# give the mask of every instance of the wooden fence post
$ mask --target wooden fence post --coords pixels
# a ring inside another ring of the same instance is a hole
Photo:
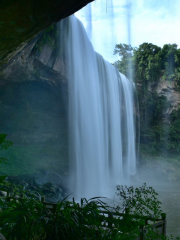
[[[108,213],[108,220],[107,218],[108,226],[111,230],[112,228],[112,220],[113,218],[111,213]]]
[[[21,193],[20,195],[20,199],[24,199],[25,197],[24,193]]]
[[[166,236],[166,224],[167,220],[166,217],[166,213],[162,213],[161,216],[164,222],[163,227],[163,235]]]
[[[55,205],[54,203],[53,208],[53,213],[55,213],[56,212],[57,204]]]
[[[117,216],[123,216],[123,219],[126,224],[126,220],[131,221],[133,217],[134,218],[140,218],[136,215],[134,215],[130,214],[130,210],[129,208],[125,208],[125,214],[120,214],[122,213],[117,214],[117,212],[102,211],[102,213],[106,220],[102,222],[106,222],[108,225],[108,227],[113,235],[115,236],[117,233],[116,222],[117,224],[116,217]],[[148,224],[148,220],[155,221],[160,221],[159,225],[158,223],[154,224],[154,228],[156,228],[158,226],[162,226],[162,233],[165,237],[166,235],[166,213],[162,213],[161,215],[161,219],[155,219],[151,217],[143,217],[144,221],[145,221],[145,225],[142,225],[139,227],[141,231],[139,236],[138,237],[139,240],[142,240],[146,238],[146,225]],[[45,196],[41,197],[41,202],[48,208],[53,212],[55,212],[57,208],[57,204],[56,204],[45,202]],[[7,201],[10,201],[11,199],[20,200],[25,198],[25,196],[24,194],[20,194],[19,198],[17,198],[11,197],[9,192],[7,192],[7,197],[5,197],[6,202]],[[83,198],[81,198],[81,201],[75,205],[75,207],[77,206],[82,212],[83,208]],[[70,207],[71,207],[70,202],[67,201],[65,206]],[[75,199],[73,197],[73,203],[75,203]],[[107,214],[108,215],[107,217],[103,214]],[[81,207],[80,204],[80,202],[81,203]],[[107,227],[107,225],[104,226]]]
[[[6,199],[7,202],[10,202],[10,192],[7,192]]]
[[[145,227],[148,223],[148,219],[145,219]]]
[[[41,197],[41,201],[42,203],[45,202],[45,197],[43,197],[45,196]]]
[[[125,208],[125,214],[129,214],[130,210],[129,208]]]
[[[144,238],[144,232],[145,226],[141,225],[140,227],[141,231],[140,236],[140,240],[143,240]]]

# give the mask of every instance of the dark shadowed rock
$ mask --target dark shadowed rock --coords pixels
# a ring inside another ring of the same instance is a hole
[[[15,176],[25,174],[35,178],[40,185],[50,182],[66,186],[66,183],[62,181],[68,173],[68,122],[67,117],[68,93],[66,71],[66,64],[62,56],[58,54],[58,48],[54,47],[56,37],[52,37],[54,45],[50,46],[44,41],[44,34],[39,34],[36,39],[31,42],[10,61],[3,69],[1,73],[0,90],[0,132],[8,135],[7,140],[14,142],[11,150],[3,153],[7,158],[9,162],[9,167],[2,166],[0,172],[9,176]],[[50,33],[51,34],[56,31],[56,25]]]
[[[93,0],[36,0],[38,1],[31,0],[27,1],[17,0],[1,0],[0,3],[0,66],[10,61],[18,52],[22,50],[27,43],[34,38],[40,32],[48,27],[52,24],[59,21],[64,18],[72,14],[80,9]]]

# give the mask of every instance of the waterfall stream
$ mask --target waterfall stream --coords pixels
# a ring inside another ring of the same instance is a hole
[[[74,16],[74,15],[60,21],[60,41],[65,38],[63,50],[66,57],[69,92],[69,146],[70,151],[69,155],[71,168],[70,175],[70,187],[75,197],[84,197],[107,196],[111,190],[115,191],[116,184],[122,184],[128,181],[131,175],[136,174],[135,132],[133,94],[133,83],[126,78],[123,74],[119,73],[115,67],[105,60],[102,56],[95,52],[91,43],[81,22]]]

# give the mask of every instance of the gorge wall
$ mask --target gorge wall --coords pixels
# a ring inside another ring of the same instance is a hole
[[[138,48],[134,48],[128,45],[119,43],[115,47],[114,54],[119,54],[120,60],[114,63],[117,68],[128,77],[132,78],[136,85],[139,104],[140,122],[140,152],[152,155],[153,154],[165,154],[178,153],[180,149],[180,144],[179,131],[180,125],[179,118],[180,114],[179,110],[180,76],[180,49],[178,49],[177,44],[165,44],[162,48],[151,43],[146,42],[141,44]],[[128,67],[130,61],[131,65],[131,68]]]
[[[13,141],[13,146],[7,151],[1,151],[1,155],[8,159],[9,165],[1,165],[1,173],[13,176],[21,176],[21,178],[30,176],[37,180],[38,183],[44,183],[49,181],[54,183],[58,182],[61,186],[65,186],[66,177],[68,174],[68,130],[67,109],[68,99],[67,79],[65,69],[65,63],[61,54],[57,51],[55,34],[57,30],[55,24],[46,31],[40,34],[21,51],[1,70],[0,87],[0,132],[8,135],[6,140]]]
[[[63,61],[61,56],[58,56],[57,49],[54,48],[55,42],[50,46],[43,41],[45,34],[41,34],[18,54],[14,58],[11,62],[7,64],[1,72],[1,79],[0,83],[1,91],[1,106],[7,105],[20,110],[27,114],[33,113],[33,108],[35,112],[39,109],[44,114],[48,111],[53,114],[55,110],[60,114],[66,114],[65,106],[67,103],[67,81],[65,69],[65,64]],[[21,139],[21,135],[13,137],[13,134],[4,126],[0,128],[4,131],[8,130],[7,134],[12,141],[19,141],[16,143],[29,143],[33,137],[35,142],[44,142],[42,134],[39,138],[35,132],[36,128],[34,125],[34,132],[30,129],[27,137]],[[19,121],[19,127],[22,128],[21,120],[23,122],[26,118],[26,124],[29,118],[33,118],[36,116],[22,117]],[[50,39],[54,37],[52,33],[56,31],[56,25],[54,28],[48,35]],[[60,108],[59,108],[54,101],[62,103]],[[51,135],[50,133],[44,133],[48,139]],[[55,90],[57,86],[61,90],[59,91]],[[37,90],[41,88],[44,93]],[[52,136],[56,136],[56,134],[52,133]],[[29,127],[33,128],[32,123]],[[47,102],[42,105],[45,100]],[[30,138],[30,131],[32,136]],[[50,125],[51,121],[47,124]]]
[[[163,79],[163,77],[161,77],[158,82],[155,86],[153,85],[150,86],[149,89],[150,92],[155,90],[155,91],[158,95],[159,96],[165,96],[167,100],[168,104],[168,105],[167,109],[164,109],[163,114],[164,121],[168,121],[166,120],[168,119],[170,114],[171,114],[173,110],[178,110],[178,109],[180,105],[180,93],[177,89],[175,81],[170,81],[167,79]]]
[[[177,137],[178,131],[178,117],[179,119],[180,93],[176,81],[170,80],[162,76],[154,82],[149,82],[147,89],[142,84],[137,82],[137,89],[139,97],[140,117],[141,123],[141,127],[140,131],[141,139],[142,146],[147,146],[151,148],[150,153],[160,152],[167,152],[171,153],[179,151],[179,145],[180,141]]]
[[[138,163],[139,168],[142,168],[142,173],[147,176],[147,169],[149,172],[149,179],[155,178],[154,174],[156,171],[156,178],[159,181],[161,174],[165,183],[166,180],[173,181],[180,180],[180,160],[179,156],[180,148],[180,72],[180,50],[176,44],[165,44],[162,48],[151,43],[146,42],[141,44],[138,48],[134,48],[128,45],[120,43],[115,46],[114,54],[119,54],[120,58],[121,59],[113,64],[123,73],[135,82],[137,91],[137,97],[139,104],[139,114],[140,126],[137,127],[137,132],[139,132],[139,151],[140,155]],[[131,68],[128,67],[131,62]]]

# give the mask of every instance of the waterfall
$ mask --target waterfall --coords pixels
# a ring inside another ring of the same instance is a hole
[[[74,196],[83,197],[107,196],[111,188],[115,192],[115,186],[128,181],[130,175],[134,175],[136,171],[135,134],[135,129],[133,109],[133,83],[126,78],[123,74],[119,73],[115,67],[101,57],[102,56],[95,52],[92,45],[89,40],[82,24],[73,14],[68,18],[60,21],[61,50],[63,48],[66,61],[68,78],[69,112],[69,151],[71,171],[70,172],[70,186]]]

